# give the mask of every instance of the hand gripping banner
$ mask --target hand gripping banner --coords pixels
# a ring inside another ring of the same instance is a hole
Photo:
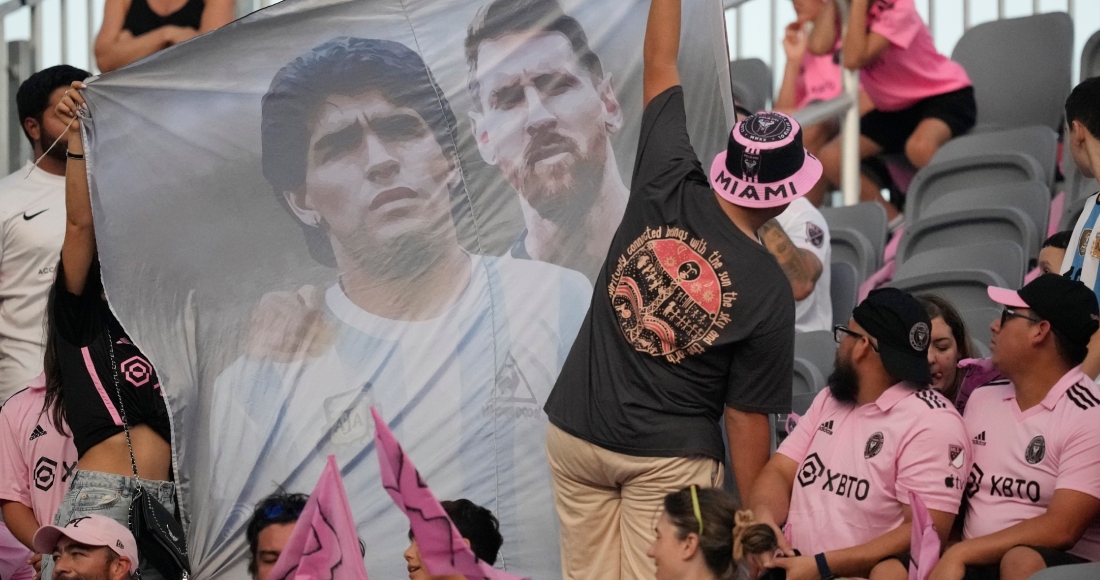
[[[366,568],[377,578],[405,577],[406,518],[380,486],[370,407],[377,407],[438,496],[469,499],[497,514],[505,541],[497,566],[544,580],[560,577],[558,533],[544,448],[547,419],[542,409],[585,314],[626,201],[641,122],[642,49],[648,0],[285,0],[217,30],[96,79],[85,92],[90,116],[84,128],[96,231],[107,296],[120,321],[157,369],[172,418],[174,464],[196,580],[247,575],[246,527],[256,503],[273,491],[308,492],[334,454],[366,553]],[[685,1],[680,64],[692,143],[702,160],[725,148],[733,111],[720,0]]]

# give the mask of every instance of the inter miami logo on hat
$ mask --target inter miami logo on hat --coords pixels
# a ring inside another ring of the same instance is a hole
[[[824,241],[824,233],[822,229],[812,222],[806,222],[807,238],[814,247],[821,248]]]
[[[1033,438],[1028,445],[1025,451],[1025,460],[1030,464],[1038,464],[1045,458],[1045,440],[1043,436],[1040,435]]]
[[[740,134],[747,139],[757,142],[768,142],[779,141],[789,136],[793,128],[788,118],[784,115],[764,112],[756,114],[747,118],[740,123]]]
[[[930,333],[928,325],[923,322],[917,322],[911,329],[909,335],[910,346],[915,350],[920,351],[926,350],[930,341]]]
[[[742,157],[742,166],[743,178],[748,181],[753,181],[757,178],[760,168],[760,155],[746,151],[746,152]]]
[[[880,453],[883,447],[884,439],[882,432],[875,432],[867,441],[865,447],[864,455],[867,460],[874,457]]]

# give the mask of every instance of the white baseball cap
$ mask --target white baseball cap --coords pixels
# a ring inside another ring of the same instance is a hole
[[[101,546],[109,548],[119,555],[128,558],[130,565],[130,575],[136,574],[139,564],[137,547],[133,535],[126,527],[114,520],[102,515],[91,515],[74,518],[63,527],[53,526],[44,526],[35,533],[32,544],[36,552],[44,554],[52,554],[62,536],[67,537],[76,543],[92,546]]]

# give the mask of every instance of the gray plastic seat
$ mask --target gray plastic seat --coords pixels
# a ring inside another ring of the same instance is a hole
[[[832,330],[795,333],[795,357],[806,361],[817,369],[826,378],[832,373],[834,364],[837,347]]]
[[[1018,245],[1024,252],[1024,259],[1029,260],[1037,258],[1042,238],[1032,219],[1017,208],[1002,207],[967,210],[927,217],[907,228],[898,250],[897,257],[898,264],[902,265],[920,253],[938,249],[960,249],[965,246],[990,242]]]
[[[927,207],[934,200],[958,191],[1003,185],[1032,182],[1042,184],[1049,188],[1050,184],[1039,162],[1026,153],[1014,152],[978,153],[971,156],[932,162],[917,173],[907,193],[906,208],[907,223],[911,224],[909,213],[919,207]]]
[[[990,324],[1000,316],[1001,309],[991,302],[991,306],[987,308],[970,309],[960,312],[968,333],[973,343],[979,343],[987,348],[991,338]]]
[[[1064,103],[1071,88],[1074,36],[1073,21],[1066,13],[1056,12],[983,23],[965,32],[953,50],[951,58],[965,68],[973,84],[977,103],[977,130],[988,128],[999,129],[1040,124],[1058,132],[1062,120]]]
[[[792,396],[803,394],[813,394],[820,390],[825,384],[825,376],[813,365],[803,359],[796,357],[794,360],[793,373]]]
[[[857,284],[881,267],[888,229],[888,223],[885,210],[881,205],[871,202],[836,208],[822,208],[822,213],[830,229],[831,247],[833,261],[846,262],[856,267],[858,276]]]
[[[907,207],[907,219],[910,224],[919,224],[921,220],[941,215],[949,215],[969,210],[1006,207],[1018,209],[1030,218],[1041,236],[1048,230],[1050,214],[1050,196],[1045,186],[1035,182],[1020,183],[947,192],[938,195],[925,197],[919,202]]]
[[[1081,59],[1080,78],[1082,80],[1098,76],[1100,76],[1100,31],[1097,31],[1088,39],[1082,51]]]
[[[1100,577],[1100,562],[1092,562],[1088,563],[1051,567],[1040,571],[1030,577],[1029,580],[1095,580]]]
[[[1042,182],[1049,186],[1053,184],[1056,172],[1058,144],[1058,134],[1048,127],[1039,124],[1023,127],[979,133],[972,133],[953,139],[940,148],[933,157],[930,164],[957,159],[968,159],[980,155],[1012,153],[1025,153],[1038,162],[1045,178]]]
[[[747,109],[753,112],[757,112],[765,110],[772,99],[773,83],[772,71],[768,65],[758,58],[751,58],[731,61],[729,66],[733,93],[734,97]]]
[[[1079,217],[1081,214],[1088,200],[1089,196],[1082,196],[1071,202],[1067,199],[1061,220],[1059,230],[1073,230]]]
[[[989,300],[986,290],[988,286],[1017,288],[1021,286],[1024,272],[1022,250],[1013,243],[992,243],[935,250],[920,254],[907,262],[899,265],[890,286],[905,290],[915,295],[930,293],[937,294],[950,302],[961,312],[977,310],[996,306]]]
[[[857,303],[860,282],[856,267],[846,262],[832,261],[831,266],[830,292],[834,325],[844,325],[849,321],[852,312]]]

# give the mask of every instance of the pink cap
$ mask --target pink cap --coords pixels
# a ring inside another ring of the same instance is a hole
[[[990,286],[987,289],[987,293],[991,300],[997,303],[1007,306],[1017,308],[1031,308],[1019,295],[1017,291],[1004,288]]]
[[[56,547],[61,537],[67,537],[77,543],[90,546],[102,546],[110,548],[120,556],[126,557],[129,561],[131,575],[137,571],[139,563],[136,543],[132,534],[125,526],[110,518],[100,515],[91,515],[74,518],[63,527],[53,526],[44,526],[35,533],[32,544],[36,552],[50,555]]]

